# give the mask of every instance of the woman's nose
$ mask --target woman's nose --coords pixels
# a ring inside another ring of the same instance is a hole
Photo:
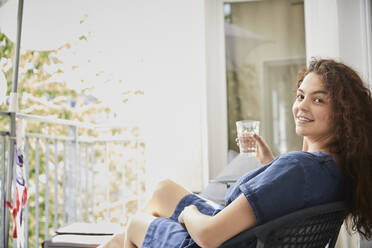
[[[307,97],[306,97],[300,102],[299,103],[298,108],[303,110],[307,110],[309,106],[309,101]]]

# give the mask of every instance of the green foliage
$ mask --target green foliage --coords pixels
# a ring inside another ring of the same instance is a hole
[[[24,113],[42,116],[53,116],[60,119],[86,121],[94,119],[94,115],[101,113],[106,114],[110,112],[108,108],[100,105],[99,102],[90,101],[86,103],[84,92],[77,92],[67,87],[65,82],[56,80],[51,80],[54,75],[59,75],[65,72],[58,66],[64,62],[59,60],[58,53],[71,49],[71,45],[67,44],[60,48],[50,51],[35,51],[27,50],[22,53],[20,58],[18,83],[19,101],[19,109]],[[35,186],[36,174],[35,164],[36,158],[35,139],[32,139],[28,156],[30,162],[29,173],[30,182],[29,213],[29,242],[28,247],[35,247],[35,204],[38,204],[39,208],[40,218],[45,212],[45,186],[41,182],[39,190],[40,194],[39,202],[35,203],[35,196],[32,190]],[[12,63],[14,55],[14,44],[4,34],[0,32],[0,69],[6,77],[8,86],[7,95],[9,95],[11,90],[13,67]],[[51,134],[58,136],[68,136],[68,129],[64,126],[28,121],[26,130],[28,133]],[[40,140],[40,155],[39,178],[54,178],[50,168],[49,175],[46,175],[45,141]],[[49,235],[52,235],[54,214],[53,203],[54,199],[49,198]],[[0,116],[0,131],[8,130],[9,124],[9,118],[5,116]],[[39,235],[38,239],[40,245],[44,237],[44,223],[42,218],[39,223]],[[78,135],[97,136],[97,132],[93,130],[86,130],[80,129]],[[94,155],[96,158],[105,154],[100,151],[95,150]],[[58,183],[60,197],[62,190],[62,183],[60,180]],[[8,107],[4,105],[0,107],[0,111],[8,111]],[[87,41],[87,36],[82,36],[78,39],[83,42]],[[54,66],[52,71],[46,70],[46,66]],[[53,162],[54,156],[51,150],[50,163]],[[62,154],[58,154],[59,161],[62,161]],[[59,218],[59,226],[62,224]],[[61,213],[61,206],[58,207]],[[119,132],[114,130],[109,132]],[[53,193],[52,188],[49,193]],[[49,142],[53,144],[54,140]],[[12,247],[12,241],[9,246]]]
[[[19,102],[20,112],[35,115],[53,117],[62,119],[92,122],[96,116],[109,116],[111,111],[109,107],[103,105],[92,97],[88,98],[89,94],[89,88],[78,91],[68,88],[65,82],[58,76],[65,75],[63,64],[58,55],[62,53],[71,51],[73,47],[69,42],[57,49],[49,51],[37,51],[27,50],[23,51],[20,58],[18,82]],[[36,232],[35,228],[36,222],[35,209],[38,204],[39,208],[39,233],[38,240],[40,245],[44,237],[46,201],[45,192],[47,187],[50,195],[58,194],[58,199],[63,199],[63,186],[61,178],[57,179],[58,192],[54,192],[54,175],[53,168],[57,167],[61,176],[63,163],[63,151],[61,142],[57,142],[59,147],[56,162],[54,155],[54,148],[55,140],[49,140],[50,146],[49,162],[47,164],[45,139],[40,139],[39,148],[39,158],[36,152],[36,138],[30,138],[29,149],[27,156],[29,163],[29,222],[29,242],[28,247],[35,247]],[[138,154],[143,155],[145,147],[141,141],[138,147],[131,141],[120,146],[110,145],[108,156],[110,160],[107,164],[111,170],[107,179],[111,198],[119,197],[123,192],[123,180],[128,190],[139,194],[139,191],[144,191],[144,182],[138,180],[138,174],[144,174],[143,161],[137,162]],[[6,76],[8,86],[7,95],[9,95],[11,90],[13,67],[12,63],[14,55],[14,44],[0,31],[0,68]],[[26,132],[48,135],[63,136],[69,136],[68,126],[54,125],[36,121],[27,121]],[[105,163],[105,147],[102,143],[93,145],[96,147],[92,150],[92,156],[95,163],[102,167]],[[111,129],[105,132],[106,136],[119,135],[123,132],[132,137],[139,137],[139,128],[129,128],[127,129]],[[48,205],[49,224],[48,222],[49,237],[53,234],[54,204],[54,198],[49,196]],[[137,201],[129,200],[124,205],[117,208],[121,210],[125,208],[128,214],[136,212],[137,206]],[[89,129],[78,129],[78,136],[98,137],[97,131]],[[9,129],[9,117],[0,116],[0,131]],[[37,204],[35,197],[36,177],[39,181],[39,190],[40,196]],[[58,226],[62,225],[61,215],[62,211],[61,203],[58,207]],[[83,35],[77,38],[77,42],[85,42],[89,41],[89,36]],[[120,214],[113,214],[111,220],[119,221],[123,219]],[[103,70],[90,72],[97,76],[103,75]],[[40,160],[38,177],[36,173],[36,160]],[[143,90],[136,90],[133,95],[144,95]],[[8,106],[0,106],[0,111],[8,111]],[[97,190],[102,190],[102,182],[98,182]],[[104,215],[103,211],[94,214],[99,217]],[[80,65],[72,65],[72,70],[78,69]],[[47,177],[50,181],[49,186],[44,185]],[[105,201],[97,196],[96,202]],[[50,165],[48,174],[46,170],[46,164]],[[81,80],[82,85],[88,82]],[[67,143],[67,154],[70,152]],[[125,221],[129,220],[126,215]]]
[[[7,81],[7,85],[8,87],[7,94],[9,94],[11,90],[12,79],[13,67],[10,65],[11,61],[10,59],[13,57],[14,53],[14,45],[4,34],[0,32],[0,61],[7,61],[2,63],[2,69],[0,66],[0,69],[4,74]],[[2,111],[6,110],[5,106],[0,106],[0,111]]]
[[[24,113],[45,116],[54,116],[57,118],[83,121],[95,119],[90,117],[101,113],[110,113],[108,107],[101,106],[98,102],[86,102],[84,92],[77,92],[67,87],[65,82],[61,81],[52,80],[53,76],[58,75],[63,75],[64,71],[58,66],[63,63],[58,57],[59,53],[68,51],[72,47],[69,43],[57,49],[50,51],[37,51],[27,50],[22,53],[20,58],[18,82],[19,104],[19,109]],[[0,68],[4,73],[6,77],[8,86],[7,95],[10,94],[12,82],[13,65],[11,65],[14,55],[14,44],[4,34],[0,32],[0,59],[6,62],[2,62]],[[28,130],[34,132],[42,132],[45,127],[36,123],[27,126]],[[0,118],[0,129],[6,129],[8,125],[8,118]],[[0,106],[0,111],[7,111],[7,105]],[[66,134],[66,131],[60,130],[54,135]],[[46,66],[52,66],[53,70],[45,70]],[[85,35],[83,40],[80,36],[79,40],[87,41]],[[77,109],[83,107],[83,112]]]

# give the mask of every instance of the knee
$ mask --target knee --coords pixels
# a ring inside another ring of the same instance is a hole
[[[155,190],[156,191],[161,191],[167,188],[168,188],[173,185],[176,184],[175,182],[169,179],[164,179],[158,182],[156,187]]]
[[[126,243],[135,245],[137,247],[141,247],[146,234],[148,228],[150,224],[150,223],[156,218],[148,214],[143,214],[137,213],[139,214],[134,215],[129,222],[126,231]],[[131,247],[133,246],[128,246]]]
[[[129,222],[127,226],[127,228],[125,234],[126,242],[131,243],[133,243],[135,235],[138,231],[138,227],[139,218],[140,218],[139,214],[133,215]]]
[[[135,215],[131,217],[127,225],[126,232],[125,231],[126,237],[129,241],[130,240],[131,234],[133,231],[135,219],[137,216]]]
[[[158,183],[155,188],[153,192],[153,198],[157,198],[156,197],[161,195],[167,192],[167,190],[171,188],[172,186],[176,184],[176,183],[169,179],[164,179],[159,182]]]

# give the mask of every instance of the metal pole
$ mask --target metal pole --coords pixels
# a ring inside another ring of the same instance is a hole
[[[22,26],[23,6],[23,0],[18,0],[17,28],[17,37],[15,45],[15,51],[13,72],[12,89],[10,96],[10,104],[9,108],[10,116],[10,128],[9,157],[9,161],[7,173],[7,185],[5,199],[6,201],[11,202],[13,173],[14,155],[14,148],[16,136],[16,113],[18,109],[18,99],[17,95],[18,81],[18,76],[19,62],[20,52],[21,30]],[[5,210],[5,222],[4,233],[5,231],[4,247],[8,247],[9,236],[10,216],[9,211]]]
[[[17,24],[17,35],[15,51],[14,63],[13,74],[12,89],[12,93],[17,93],[18,87],[18,77],[19,65],[20,51],[21,33],[22,27],[23,7],[23,0],[18,0],[18,5]]]

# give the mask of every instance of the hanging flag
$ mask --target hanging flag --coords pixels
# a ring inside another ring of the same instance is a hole
[[[21,248],[24,247],[24,221],[23,216],[24,210],[27,200],[27,189],[26,185],[24,169],[23,164],[23,153],[21,149],[18,149],[15,143],[14,160],[14,165],[16,169],[16,176],[15,174],[16,186],[15,192],[16,196],[15,201],[15,207],[8,201],[5,203],[7,207],[9,207],[13,217],[13,227],[14,225],[13,234],[13,238],[17,238],[17,248]]]
[[[25,177],[24,162],[23,155],[24,127],[24,121],[17,121],[17,128],[16,137],[17,135],[16,141],[14,145],[14,160],[13,168],[15,168],[15,207],[8,200],[5,204],[10,210],[13,217],[13,238],[17,238],[17,248],[22,248],[25,246],[24,233],[24,208],[26,204],[27,200],[27,189]]]

